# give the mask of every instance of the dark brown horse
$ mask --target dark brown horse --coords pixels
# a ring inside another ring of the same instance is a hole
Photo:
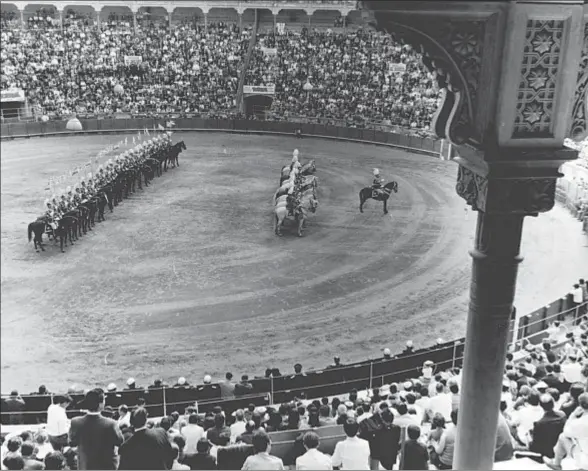
[[[384,214],[388,214],[387,205],[387,201],[392,191],[396,193],[398,192],[398,185],[396,181],[391,181],[384,186],[379,194],[374,195],[374,190],[369,187],[364,188],[359,192],[360,202],[360,212],[364,213],[363,212],[363,206],[366,201],[371,198],[379,201],[383,201],[384,205]]]

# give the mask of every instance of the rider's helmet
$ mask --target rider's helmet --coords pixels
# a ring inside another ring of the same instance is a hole
[[[48,206],[50,209],[52,206],[51,201],[49,199],[45,199],[44,204],[45,202],[45,206]]]
[[[379,169],[375,168],[373,170],[373,175],[375,176],[379,176]]]

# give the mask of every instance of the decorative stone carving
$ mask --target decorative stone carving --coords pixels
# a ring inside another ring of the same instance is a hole
[[[588,22],[584,24],[584,38],[581,58],[577,81],[576,89],[572,111],[572,120],[571,129],[569,134],[572,139],[577,140],[582,140],[588,136],[588,128],[587,124],[588,116]]]
[[[557,88],[557,78],[560,66],[560,58],[565,22],[561,20],[549,20],[529,19],[527,22],[525,42],[517,100],[516,112],[512,138],[553,137],[552,121]]]
[[[556,178],[492,178],[488,179],[475,173],[469,169],[460,165],[457,178],[456,191],[474,210],[498,214],[518,214],[535,215],[541,212],[547,212],[553,208],[555,200]]]

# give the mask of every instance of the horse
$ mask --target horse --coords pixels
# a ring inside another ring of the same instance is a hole
[[[311,160],[305,164],[301,166],[300,170],[300,174],[304,176],[312,174],[316,172],[315,160]]]
[[[187,149],[185,144],[183,140],[182,140],[172,146],[170,153],[170,154],[167,159],[166,166],[167,169],[167,163],[173,165],[173,168],[179,166],[179,160],[178,162],[179,155],[182,151]]]
[[[382,188],[382,192],[374,198],[373,189],[370,187],[363,188],[359,193],[360,201],[360,212],[363,213],[363,205],[368,199],[372,198],[378,201],[383,201],[384,205],[383,207],[384,211],[384,214],[388,214],[387,205],[387,201],[392,191],[396,193],[398,192],[398,185],[396,181],[391,181]]]
[[[294,218],[297,223],[298,221],[298,236],[302,238],[302,230],[308,216],[309,211],[313,213],[315,212],[318,206],[318,200],[311,194],[304,194],[299,203],[294,210]],[[287,204],[281,203],[276,205],[274,210],[275,216],[275,234],[281,237],[281,226],[283,225],[288,214]]]
[[[312,175],[308,175],[303,178],[301,186],[302,186],[302,191],[304,191],[309,188],[313,188],[315,190],[319,189],[318,188],[318,178]]]
[[[34,235],[34,248],[37,253],[38,251],[38,247],[40,247],[42,251],[45,251],[43,244],[42,237],[46,227],[47,223],[46,219],[43,217],[41,217],[36,220],[28,225],[28,241],[31,242],[33,233]]]

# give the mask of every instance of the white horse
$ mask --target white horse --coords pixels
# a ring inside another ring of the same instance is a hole
[[[314,213],[318,206],[318,201],[312,193],[305,193],[300,200],[300,204],[294,209],[294,218],[298,223],[298,236],[302,238],[302,232],[305,222],[309,215],[309,212]],[[288,215],[288,210],[285,203],[279,202],[281,203],[276,205],[274,210],[275,214],[275,231],[276,235],[281,236],[281,227],[284,223]]]
[[[308,188],[312,188],[316,190],[318,189],[318,179],[316,176],[312,175],[308,175],[303,178],[301,185],[303,190],[303,191]]]

